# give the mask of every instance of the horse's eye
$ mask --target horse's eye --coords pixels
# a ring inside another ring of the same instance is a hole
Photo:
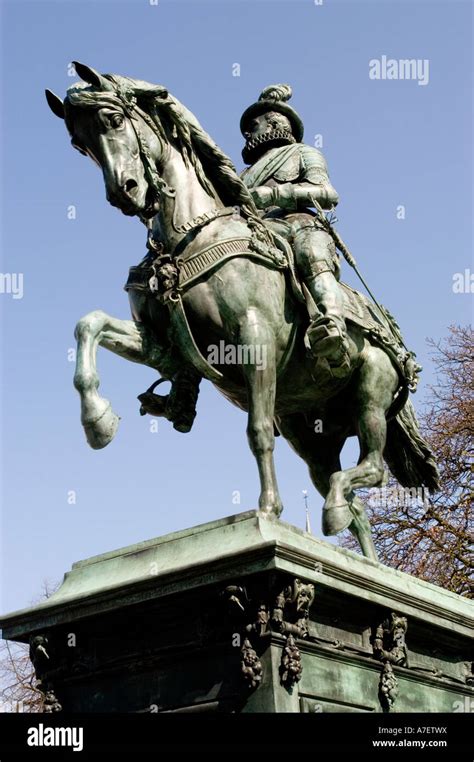
[[[120,114],[116,113],[118,114],[113,114],[110,119],[110,123],[113,128],[118,128],[122,126],[124,121],[124,117]]]

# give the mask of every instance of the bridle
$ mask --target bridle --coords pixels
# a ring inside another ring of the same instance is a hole
[[[147,124],[160,143],[163,150],[164,148],[163,143],[154,123],[152,117],[137,105],[137,99],[131,90],[121,85],[115,84],[115,90],[116,94],[121,104],[125,114],[129,119],[136,137],[140,157],[146,178],[153,197],[153,201],[159,201],[163,195],[174,199],[176,195],[176,190],[168,185],[158,172],[152,157],[148,143],[140,127],[139,121],[140,117]]]
[[[152,158],[148,143],[139,125],[140,118],[144,120],[158,140],[164,151],[164,145],[152,118],[142,109],[137,104],[137,99],[131,90],[120,84],[115,84],[115,90],[125,114],[129,119],[136,137],[140,157],[146,178],[153,197],[150,206],[156,201],[160,201],[162,196],[174,199],[176,195],[176,190],[167,184],[157,171],[156,166]],[[176,224],[175,215],[176,206],[172,218],[172,225],[175,232],[187,234],[196,228],[222,216],[227,216],[235,212],[235,207],[215,208],[209,212],[205,212],[180,225]]]
[[[149,241],[151,231],[150,218],[155,215],[155,204],[161,202],[163,196],[172,199],[176,199],[176,189],[169,186],[160,174],[152,157],[149,145],[140,126],[140,118],[144,121],[160,144],[162,155],[169,148],[152,117],[138,105],[137,97],[132,89],[108,75],[108,85],[107,90],[111,88],[123,111],[124,116],[129,119],[136,138],[139,155],[143,167],[145,178],[148,184],[148,194],[150,198],[145,210],[138,215],[142,222],[147,226],[149,233]],[[172,226],[175,231],[186,235],[195,231],[204,225],[218,218],[236,213],[236,205],[229,207],[218,207],[202,213],[181,224],[176,223],[176,205],[175,203],[171,221]],[[271,233],[263,224],[257,213],[246,218],[247,223],[252,232],[252,240],[257,248],[270,248],[277,252],[273,244],[273,237]]]

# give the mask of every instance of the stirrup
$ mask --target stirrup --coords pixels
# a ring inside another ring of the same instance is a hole
[[[154,389],[161,383],[168,379],[160,379],[151,385],[147,391],[137,396],[141,404],[140,409],[140,415],[144,415],[149,414],[155,417],[163,417],[173,423],[174,429],[182,433],[187,433],[191,430],[196,414],[196,409],[195,405],[197,398],[197,392],[194,395],[184,394],[188,389],[172,389],[169,395],[159,395],[154,393]]]
[[[166,417],[166,409],[169,395],[159,395],[154,393],[155,388],[166,380],[162,378],[153,383],[144,393],[140,394],[137,398],[141,404],[139,412],[141,416],[148,414],[157,417]]]

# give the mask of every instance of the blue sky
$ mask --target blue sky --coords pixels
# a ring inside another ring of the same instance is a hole
[[[138,221],[126,218],[106,203],[101,176],[93,164],[72,150],[63,124],[50,113],[43,96],[47,86],[62,96],[75,79],[68,76],[68,63],[75,58],[105,72],[119,73],[166,85],[196,116],[241,170],[239,116],[267,84],[289,81],[294,91],[292,103],[304,119],[306,143],[321,135],[332,181],[340,196],[338,229],[378,298],[398,317],[407,344],[416,350],[425,370],[415,404],[420,408],[434,374],[425,338],[443,338],[449,324],[470,322],[472,296],[452,292],[453,275],[472,266],[472,79],[471,4],[467,2],[350,2],[301,0],[236,2],[118,1],[22,2],[2,2],[2,258],[0,273],[23,273],[23,299],[0,292],[2,385],[1,532],[1,611],[27,606],[39,593],[43,579],[59,580],[75,560],[162,534],[256,507],[258,492],[257,472],[245,438],[245,415],[230,406],[207,382],[202,385],[198,417],[191,435],[177,434],[168,423],[160,421],[157,433],[150,433],[150,419],[139,417],[136,397],[156,379],[152,371],[99,351],[101,390],[122,417],[119,433],[110,447],[98,453],[87,448],[79,421],[79,400],[72,384],[74,364],[67,360],[77,319],[96,307],[118,317],[129,318],[127,297],[122,287],[130,267],[144,255],[145,231]],[[282,440],[278,442],[276,459],[286,521],[304,527],[303,489],[308,488],[313,531],[319,535],[321,500],[310,485],[304,466]],[[429,61],[429,82],[369,79],[369,61],[384,56],[395,59],[412,58]],[[351,444],[345,452],[348,465],[357,454]],[[76,207],[76,219],[68,219],[68,206]],[[405,206],[405,219],[396,218],[399,205]],[[343,279],[356,283],[344,265]],[[240,505],[232,503],[234,491],[240,491]],[[71,490],[77,495],[75,505],[67,501]],[[240,64],[240,77],[232,76],[235,63]]]

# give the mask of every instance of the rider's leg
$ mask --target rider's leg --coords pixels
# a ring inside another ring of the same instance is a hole
[[[166,417],[173,422],[174,429],[183,433],[187,433],[191,430],[196,414],[196,405],[199,392],[199,388],[202,377],[194,368],[183,364],[183,367],[179,369],[172,381],[172,388],[168,397],[166,408]]]
[[[145,328],[149,319],[149,312],[148,297],[141,291],[136,291],[132,288],[128,291],[132,315],[136,322],[137,326],[141,326],[145,336],[149,334],[153,336],[156,345],[160,347],[160,363],[156,366],[162,377],[171,383],[171,389],[169,395],[160,395],[154,392],[155,384],[138,397],[141,404],[140,411],[141,415],[149,414],[156,417],[164,417],[172,423],[174,428],[179,432],[186,433],[191,430],[196,414],[196,404],[199,392],[199,387],[202,377],[198,372],[183,359],[178,349],[170,343],[169,334],[170,319],[167,306],[163,305],[159,313],[159,322],[156,335]],[[111,350],[115,351],[112,345]]]
[[[329,234],[311,224],[299,227],[294,233],[293,244],[297,268],[316,306],[319,313],[312,321],[308,329],[307,336],[312,350],[316,356],[326,357],[331,365],[338,366],[348,361],[346,330],[343,309],[343,298],[336,279],[337,258],[334,243]]]

